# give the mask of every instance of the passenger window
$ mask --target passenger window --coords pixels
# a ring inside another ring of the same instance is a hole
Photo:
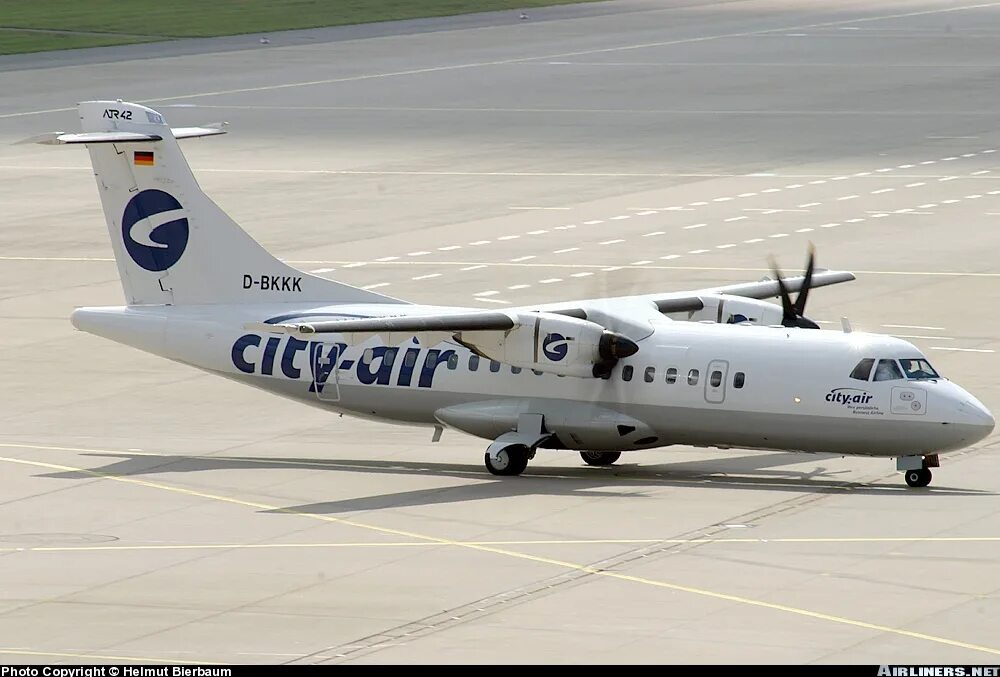
[[[472,354],[469,358],[469,371],[477,371],[479,366],[480,359],[478,355]]]
[[[895,360],[880,359],[875,372],[874,381],[880,381],[901,380],[903,376]]]
[[[500,371],[501,366],[500,362],[499,362],[492,360],[490,362],[490,367],[489,367],[491,372],[495,373]]]
[[[688,385],[697,385],[699,378],[699,369],[691,369],[688,374],[687,381]]]
[[[630,365],[625,365],[622,370],[622,379],[625,381],[631,381],[633,374],[634,368]]]
[[[648,383],[652,383],[655,378],[655,367],[650,366],[645,369],[644,376],[644,381]]]
[[[403,362],[406,367],[409,368],[413,367],[416,361],[417,356],[416,352],[407,351],[404,357],[404,361]]]
[[[711,372],[710,379],[710,383],[712,387],[717,387],[721,386],[722,380],[722,372],[718,370]]]
[[[447,368],[451,370],[455,370],[457,368],[459,360],[458,356],[455,352],[449,355],[447,362]]]
[[[733,384],[735,389],[739,389],[743,388],[745,381],[745,376],[744,372],[736,372]]]
[[[516,366],[512,366],[511,369],[511,373],[514,374],[518,374],[520,373],[522,369],[521,368]]]
[[[371,364],[374,358],[374,352],[372,348],[368,348],[363,351],[362,358],[362,362],[366,364]]]
[[[678,370],[675,368],[671,367],[666,370],[666,384],[672,384],[676,383]]]
[[[868,381],[872,368],[874,365],[875,360],[871,358],[865,358],[858,363],[850,374],[850,378],[863,381]]]

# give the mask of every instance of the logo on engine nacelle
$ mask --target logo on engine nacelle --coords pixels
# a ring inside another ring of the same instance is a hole
[[[558,333],[548,333],[542,342],[542,351],[545,357],[554,362],[562,361],[568,355],[568,342],[572,340],[572,337],[565,337]]]

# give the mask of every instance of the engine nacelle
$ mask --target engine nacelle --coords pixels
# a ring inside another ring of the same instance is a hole
[[[454,334],[454,339],[481,356],[515,366],[568,376],[591,377],[613,365],[618,359],[635,354],[639,350],[636,343],[623,335],[609,331],[594,322],[551,313],[532,312],[528,313],[509,313],[516,326],[506,331],[465,331]]]

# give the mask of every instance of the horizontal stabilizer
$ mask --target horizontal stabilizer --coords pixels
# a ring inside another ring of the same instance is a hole
[[[35,136],[16,142],[16,144],[24,144],[35,143],[45,145],[83,144],[124,143],[137,143],[162,141],[162,136],[155,134],[150,134],[122,131],[104,131],[76,133],[52,132]],[[199,127],[182,127],[169,129],[175,139],[193,138],[225,134],[226,130],[222,128],[226,123],[216,123]]]

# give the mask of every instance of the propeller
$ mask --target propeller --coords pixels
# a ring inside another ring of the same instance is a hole
[[[771,258],[771,266],[778,284],[783,313],[782,325],[786,327],[796,327],[810,329],[819,329],[818,325],[804,315],[805,307],[813,276],[815,260],[815,247],[810,244],[808,259],[801,287],[798,295],[793,303],[780,271],[774,258]]]

